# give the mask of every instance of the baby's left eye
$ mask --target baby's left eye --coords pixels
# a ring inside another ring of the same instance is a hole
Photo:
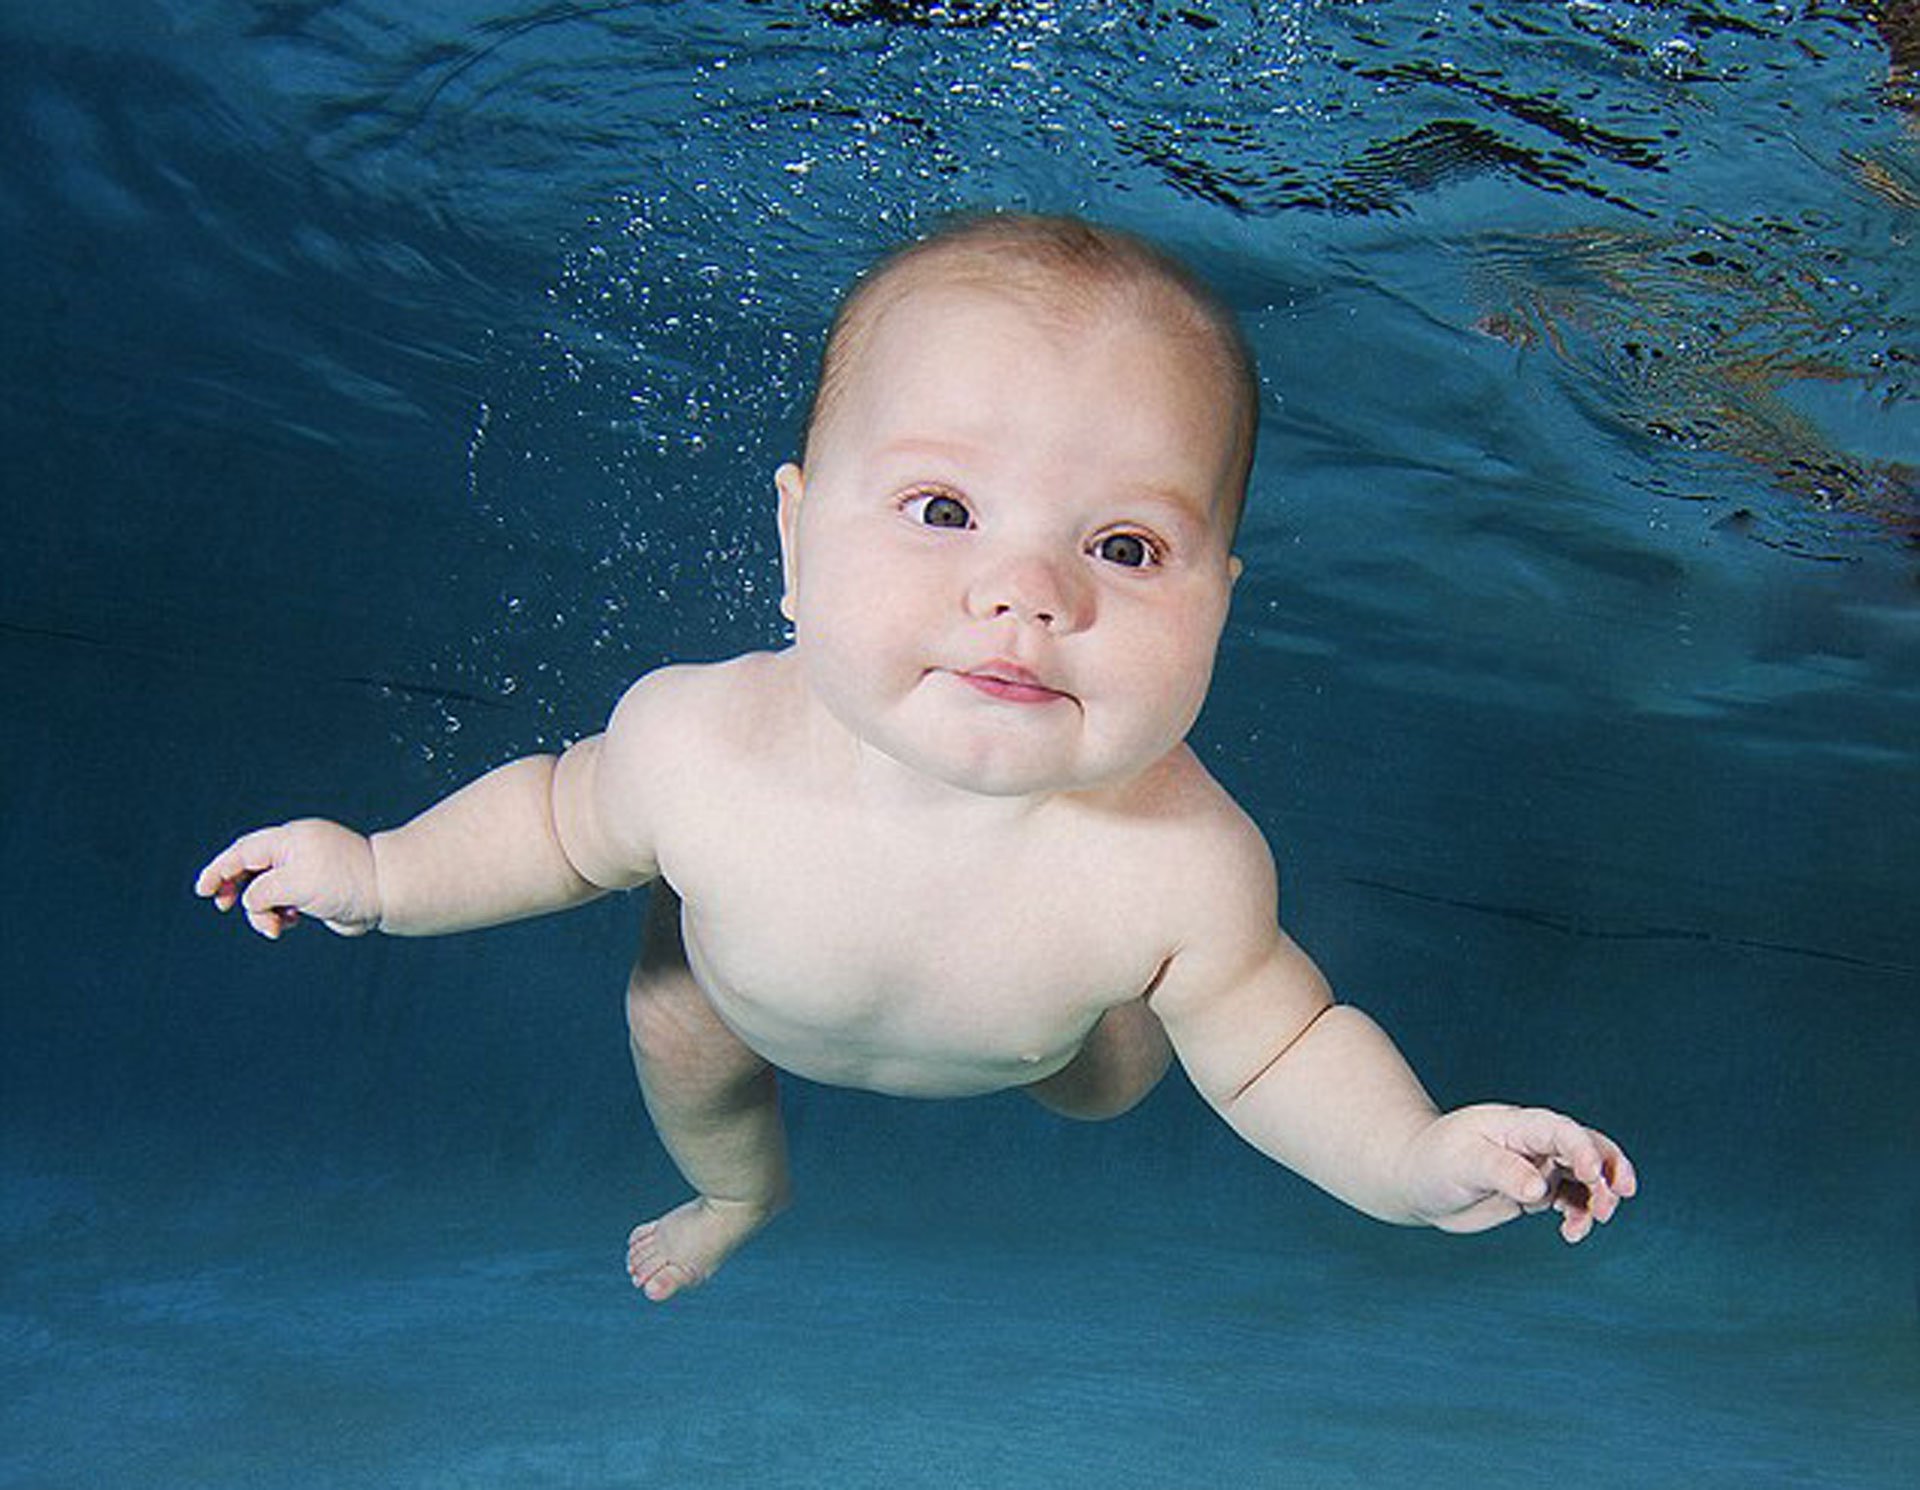
[[[964,501],[944,492],[917,492],[904,503],[904,510],[925,526],[938,528],[967,529],[973,526],[972,513]]]
[[[1122,532],[1107,535],[1098,540],[1092,552],[1107,562],[1126,568],[1145,568],[1158,561],[1159,555],[1154,543],[1142,533]]]

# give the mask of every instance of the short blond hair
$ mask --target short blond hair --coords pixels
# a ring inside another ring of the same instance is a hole
[[[1041,311],[1069,319],[1107,309],[1123,309],[1196,337],[1216,364],[1228,391],[1239,459],[1228,528],[1231,536],[1243,510],[1259,423],[1259,388],[1254,358],[1235,317],[1219,296],[1183,263],[1136,235],[1069,216],[984,212],[960,217],[880,258],[847,292],[831,321],[804,427],[802,453],[838,403],[875,325],[888,310],[928,283],[976,287],[1013,296]]]

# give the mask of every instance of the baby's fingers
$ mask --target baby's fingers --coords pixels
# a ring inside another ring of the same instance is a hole
[[[1521,1211],[1530,1214],[1545,1210],[1551,1204],[1553,1194],[1551,1182],[1538,1166],[1519,1154],[1496,1149],[1484,1178],[1489,1189],[1513,1202]]]
[[[1536,1212],[1546,1209],[1552,1200],[1551,1186],[1540,1167],[1523,1154],[1496,1143],[1480,1143],[1467,1150],[1456,1177],[1464,1194],[1480,1197],[1482,1205],[1489,1199],[1496,1200],[1496,1208],[1503,1205],[1499,1219],[1505,1220],[1520,1212]]]
[[[1548,1166],[1562,1170],[1587,1185],[1609,1185],[1616,1165],[1625,1165],[1625,1155],[1609,1139],[1566,1116],[1549,1110],[1536,1108],[1515,1110],[1505,1140],[1507,1146]]]
[[[1553,1207],[1561,1216],[1560,1232],[1566,1242],[1573,1244],[1582,1241],[1591,1233],[1596,1224],[1604,1224],[1612,1218],[1621,1203],[1621,1197],[1603,1180],[1591,1184],[1566,1176],[1557,1183]]]
[[[293,885],[285,872],[275,869],[254,876],[239,897],[239,903],[251,928],[268,939],[275,939],[301,919],[299,907],[306,896]]]
[[[1623,1200],[1635,1194],[1638,1177],[1623,1150],[1607,1136],[1591,1129],[1580,1129],[1585,1141],[1574,1145],[1574,1152],[1561,1160],[1569,1177],[1557,1185],[1561,1197],[1555,1201],[1563,1216],[1563,1233],[1569,1241],[1578,1241],[1588,1234],[1594,1224],[1610,1222]]]
[[[277,827],[256,830],[240,837],[206,864],[195,879],[195,893],[201,897],[213,899],[218,909],[223,911],[231,909],[248,883],[257,875],[273,866],[278,856],[283,830]]]
[[[1577,1205],[1570,1202],[1557,1202],[1556,1207],[1561,1213],[1560,1233],[1568,1244],[1577,1244],[1592,1232],[1596,1220],[1594,1212],[1583,1205]]]
[[[1590,1133],[1601,1155],[1601,1180],[1616,1197],[1623,1199],[1633,1196],[1637,1190],[1637,1174],[1630,1160],[1620,1146],[1604,1134],[1594,1131]]]
[[[1623,1198],[1633,1195],[1638,1180],[1623,1150],[1607,1136],[1558,1113],[1538,1108],[1514,1110],[1509,1116],[1504,1142],[1516,1155],[1529,1161],[1546,1189],[1547,1203],[1531,1202],[1524,1208],[1535,1211],[1551,1207],[1560,1213],[1562,1237],[1571,1244],[1584,1240],[1596,1226],[1612,1219]]]

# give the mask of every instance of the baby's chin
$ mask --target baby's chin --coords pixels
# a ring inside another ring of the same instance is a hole
[[[1076,701],[1050,707],[1072,711],[1063,728],[1058,720],[1044,726],[1036,718],[1034,731],[987,728],[951,712],[951,702],[934,693],[911,690],[902,704],[880,709],[867,699],[847,700],[817,690],[815,696],[860,749],[882,759],[908,783],[917,781],[934,791],[1005,801],[1097,793],[1128,784],[1154,767],[1179,743],[1161,738],[1117,738],[1087,729],[1086,709]]]
[[[1055,753],[996,752],[991,758],[952,758],[937,752],[882,747],[878,747],[900,766],[942,788],[986,799],[1005,801],[1096,794],[1123,787],[1145,775],[1164,753],[1099,761],[1081,756],[1062,759]]]

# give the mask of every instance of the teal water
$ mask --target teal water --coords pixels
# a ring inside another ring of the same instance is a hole
[[[1901,6],[812,4],[149,3],[0,15],[0,536],[0,905],[0,1485],[103,1485],[1512,1485],[1577,1471],[1640,1486],[1906,1486],[1920,1473],[1920,1179],[1912,1053],[1920,1044],[1920,579],[1911,254],[1920,197],[1909,13]],[[625,1229],[678,1188],[630,1090],[619,1003],[637,905],[435,943],[250,940],[191,900],[190,873],[232,829],[301,811],[386,823],[500,759],[595,729],[624,681],[653,664],[777,642],[770,471],[788,453],[830,297],[873,251],[946,210],[987,203],[1081,210],[1151,233],[1203,266],[1243,314],[1264,368],[1266,428],[1242,545],[1247,565],[1198,746],[1277,845],[1290,925],[1348,996],[1390,1024],[1440,1097],[1561,1103],[1627,1141],[1645,1188],[1616,1226],[1571,1251],[1541,1225],[1468,1241],[1386,1229],[1344,1211],[1241,1148],[1176,1078],[1122,1123],[1068,1127],[1016,1097],[930,1106],[792,1086],[798,1207],[696,1298],[648,1310],[620,1268]]]

